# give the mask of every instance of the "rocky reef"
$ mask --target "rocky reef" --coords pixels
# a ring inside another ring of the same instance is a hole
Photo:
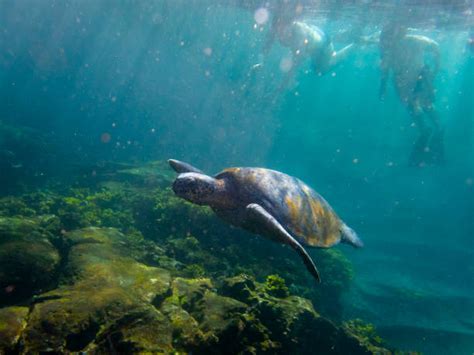
[[[338,250],[314,252],[324,279],[323,285],[316,287],[292,251],[257,237],[232,229],[218,221],[208,209],[194,206],[174,197],[167,187],[170,173],[154,169],[161,164],[152,167],[122,169],[104,179],[98,178],[93,186],[37,191],[20,196],[0,198],[0,308],[0,353],[82,352],[103,353],[151,352],[156,353],[315,353],[388,354],[373,328],[358,321],[339,325],[341,310],[339,299],[349,286],[352,275],[350,264]]]

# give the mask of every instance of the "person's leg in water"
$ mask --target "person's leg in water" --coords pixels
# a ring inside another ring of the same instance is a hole
[[[440,123],[439,116],[433,104],[430,104],[424,108],[425,115],[430,119],[430,122],[433,127],[433,132],[428,143],[431,155],[431,163],[436,165],[442,163],[444,160],[444,150],[443,131]]]
[[[408,103],[408,108],[409,112],[414,124],[418,128],[419,134],[418,138],[415,140],[409,160],[409,164],[412,166],[422,166],[426,165],[429,161],[429,150],[430,152],[429,143],[432,131],[425,123],[423,119],[423,111],[419,105],[417,101]]]
[[[434,104],[435,99],[434,78],[433,72],[427,65],[425,67],[420,75],[419,84],[417,87],[417,93],[419,104],[428,120],[428,123],[431,125],[433,132],[428,143],[428,147],[431,155],[430,163],[434,164],[438,164],[442,162],[444,157],[443,132],[439,117]]]

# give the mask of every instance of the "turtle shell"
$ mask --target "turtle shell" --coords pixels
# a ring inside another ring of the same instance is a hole
[[[335,212],[323,197],[299,179],[274,170],[259,168],[230,168],[216,175],[216,179],[226,179],[229,183],[229,197],[236,208],[244,208],[251,203],[258,203],[277,219],[287,231],[295,237],[300,243],[310,246],[327,248],[340,242],[342,222]]]

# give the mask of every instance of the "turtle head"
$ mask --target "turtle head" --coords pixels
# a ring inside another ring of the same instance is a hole
[[[206,205],[212,202],[218,188],[217,180],[211,177],[200,173],[191,172],[187,173],[183,173],[179,175],[174,182],[172,188],[175,194],[180,197],[195,204]]]

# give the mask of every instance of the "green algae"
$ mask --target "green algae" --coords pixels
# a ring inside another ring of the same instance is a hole
[[[59,253],[52,243],[53,235],[41,226],[40,222],[36,220],[16,217],[0,217],[0,306],[20,301],[55,285],[56,270],[60,262],[60,257]]]
[[[170,273],[166,270],[144,265],[127,255],[127,237],[112,228],[101,229],[92,227],[67,233],[64,237],[70,248],[61,287],[43,295],[44,300],[35,304],[30,315],[30,320],[22,338],[26,350],[31,352],[44,351],[50,347],[58,351],[72,350],[77,351],[93,345],[94,340],[101,327],[110,327],[130,312],[135,312],[139,309],[155,310],[150,302],[166,293],[170,283]],[[130,331],[128,335],[137,334]]]
[[[289,296],[289,290],[285,283],[284,279],[277,275],[269,275],[266,279],[265,284],[265,288],[268,293],[273,296],[278,297],[284,298]]]
[[[186,265],[182,271],[182,274],[187,277],[194,278],[200,278],[205,276],[206,275],[206,271],[202,265],[198,264],[188,264],[190,265]]]
[[[343,323],[343,327],[352,334],[358,337],[360,341],[369,346],[374,345],[372,346],[377,346],[382,347],[386,345],[383,339],[377,334],[375,326],[373,324],[367,323],[360,319],[353,319],[355,320],[350,320]]]
[[[217,288],[210,278],[194,278],[172,277],[169,271],[141,263],[139,258],[133,258],[128,255],[129,246],[136,244],[140,238],[136,236],[127,236],[112,228],[97,228],[91,227],[63,234],[64,244],[69,248],[59,288],[36,297],[29,312],[28,321],[20,337],[21,352],[28,353],[49,351],[62,352],[91,352],[216,353],[307,352],[317,346],[323,350],[336,345],[342,335],[339,329],[315,312],[310,301],[296,296],[276,297],[268,294],[268,285],[255,282],[250,276],[242,275],[225,280],[222,287]],[[270,284],[281,288],[282,280],[276,277],[270,277]],[[318,329],[318,338],[310,337],[309,329]],[[363,353],[364,347],[360,345],[353,353]]]
[[[12,352],[14,351],[20,338],[21,334],[25,328],[27,324],[27,317],[29,311],[27,307],[7,307],[5,308],[0,308],[0,353],[9,351]]]

